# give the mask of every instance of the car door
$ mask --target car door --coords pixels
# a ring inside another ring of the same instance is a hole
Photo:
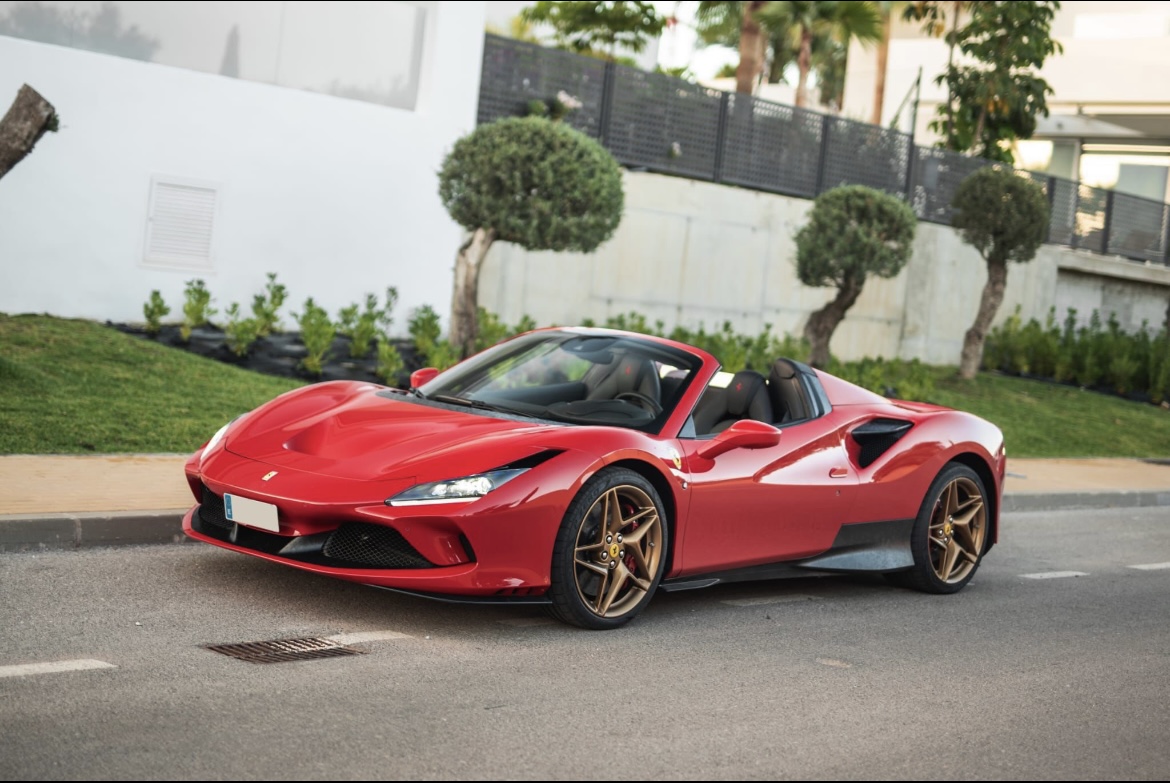
[[[711,438],[678,439],[689,480],[690,505],[682,540],[681,575],[724,570],[811,556],[829,549],[855,501],[859,480],[844,448],[843,416],[831,412],[819,418],[782,426],[779,445],[759,449],[735,448],[708,460],[698,453]]]

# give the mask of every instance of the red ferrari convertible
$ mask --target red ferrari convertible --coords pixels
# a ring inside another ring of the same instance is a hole
[[[934,593],[953,593],[968,583],[996,538],[1005,467],[1004,442],[999,428],[973,415],[931,405],[889,400],[798,362],[778,358],[768,372],[721,373],[717,359],[702,350],[669,340],[603,329],[557,328],[532,331],[491,348],[446,371],[418,370],[409,392],[361,382],[325,382],[289,392],[227,424],[187,461],[185,471],[197,503],[186,515],[183,529],[193,539],[329,576],[428,597],[465,602],[546,604],[557,618],[587,629],[622,626],[645,608],[657,590],[688,590],[724,582],[828,572],[878,572],[903,585]]]

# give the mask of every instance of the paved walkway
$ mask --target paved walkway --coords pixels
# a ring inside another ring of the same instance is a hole
[[[127,455],[42,456],[0,455],[0,551],[60,547],[183,540],[179,524],[182,513],[194,503],[182,472],[186,455]],[[1170,506],[1170,465],[1131,459],[1009,459],[1005,496],[1005,511],[1148,506]]]

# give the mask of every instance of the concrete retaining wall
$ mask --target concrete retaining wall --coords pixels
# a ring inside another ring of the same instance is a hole
[[[530,252],[498,242],[490,252],[481,277],[480,304],[512,323],[528,313],[540,324],[574,324],[588,317],[600,323],[612,315],[635,311],[665,324],[714,329],[729,319],[737,330],[754,334],[770,323],[776,332],[800,335],[807,317],[831,298],[833,290],[804,287],[796,277],[794,235],[804,222],[812,201],[646,173],[625,173],[626,213],[615,237],[593,254]],[[833,337],[833,354],[845,359],[875,356],[918,358],[933,364],[957,364],[964,333],[974,319],[986,274],[985,262],[948,227],[920,223],[910,264],[893,280],[872,279]],[[1113,308],[1127,328],[1137,329],[1143,319],[1160,326],[1170,294],[1170,270],[1046,244],[1031,263],[1011,265],[1005,301],[997,319],[1005,319],[1019,304],[1023,317],[1043,320],[1053,305],[1062,319],[1067,306],[1076,307],[1085,319],[1093,308]]]

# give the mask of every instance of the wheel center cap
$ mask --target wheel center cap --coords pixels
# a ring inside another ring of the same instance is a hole
[[[954,525],[949,522],[944,525],[943,532],[945,536],[950,537],[953,533]]]
[[[610,557],[615,559],[618,558],[620,551],[620,546],[616,543],[614,543],[609,546],[609,553]]]

